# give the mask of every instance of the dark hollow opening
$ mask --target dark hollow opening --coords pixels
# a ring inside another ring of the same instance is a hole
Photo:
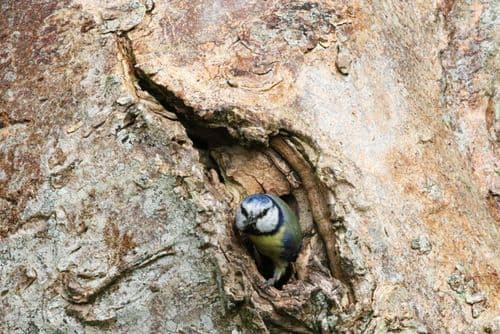
[[[174,112],[180,122],[184,127],[195,148],[200,152],[200,161],[208,168],[214,169],[217,173],[221,182],[223,181],[220,169],[218,165],[210,155],[210,149],[223,146],[236,145],[240,143],[234,138],[230,134],[226,127],[210,127],[205,125],[203,119],[198,119],[191,107],[184,104],[184,102],[167,89],[157,85],[144,73],[139,69],[135,68],[135,73],[137,77],[139,86],[145,91],[149,92],[165,109]],[[243,238],[243,242],[248,251],[252,256],[257,266],[259,273],[267,280],[273,277],[274,267],[272,260],[262,255],[256,253],[257,251],[251,242],[248,238]],[[286,272],[280,280],[274,284],[275,288],[280,289],[290,280],[293,275],[293,270],[291,265],[289,265]],[[297,202],[294,196],[290,194],[281,197],[292,209],[297,214],[298,207]],[[259,257],[260,261],[256,258]]]

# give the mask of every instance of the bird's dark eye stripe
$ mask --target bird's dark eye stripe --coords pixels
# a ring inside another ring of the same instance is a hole
[[[265,216],[269,210],[271,208],[267,208],[263,210],[257,217],[257,218],[261,218]]]
[[[248,217],[248,213],[244,207],[242,206],[241,205],[241,210],[242,214],[246,217]]]

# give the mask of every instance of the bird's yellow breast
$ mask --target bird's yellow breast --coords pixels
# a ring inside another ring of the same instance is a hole
[[[275,233],[267,235],[249,235],[249,237],[260,253],[274,260],[278,260],[284,249],[283,244],[283,239],[285,231],[284,226],[281,226]]]

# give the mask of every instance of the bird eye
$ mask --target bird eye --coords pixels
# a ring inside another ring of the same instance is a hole
[[[269,208],[267,208],[263,210],[262,215],[263,216],[265,216],[269,210]]]
[[[248,217],[248,213],[244,207],[242,206],[241,205],[241,210],[242,214],[246,217]]]

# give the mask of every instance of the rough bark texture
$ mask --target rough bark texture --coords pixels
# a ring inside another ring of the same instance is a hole
[[[0,333],[167,333],[344,332],[491,333],[500,331],[499,264],[500,176],[498,146],[500,142],[500,94],[498,90],[498,2],[487,0],[398,1],[319,1],[126,0],[4,1],[0,11]],[[260,288],[263,281],[245,241],[232,231],[233,210],[245,193],[272,192],[284,197],[297,211],[306,235],[294,275],[282,290]]]

